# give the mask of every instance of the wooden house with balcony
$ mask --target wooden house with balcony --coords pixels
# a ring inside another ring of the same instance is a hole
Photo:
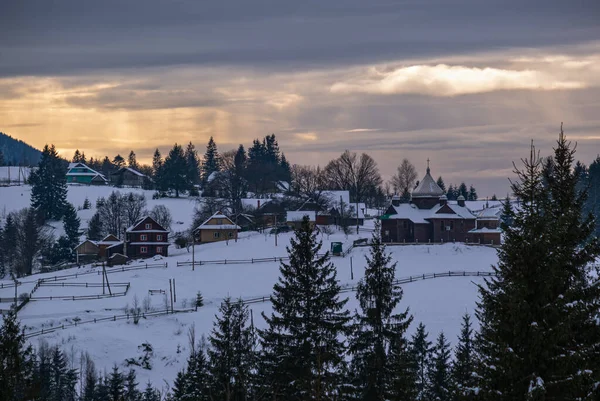
[[[238,233],[241,229],[241,227],[233,222],[228,216],[219,211],[210,217],[194,230],[194,233],[197,243],[207,243],[220,241],[233,240],[237,238]]]

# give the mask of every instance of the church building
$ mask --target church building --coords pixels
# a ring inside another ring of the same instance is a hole
[[[412,192],[410,203],[401,203],[401,198],[395,195],[392,199],[392,203],[381,218],[382,241],[390,243],[414,242],[418,243],[465,242],[469,237],[469,231],[476,228],[476,216],[466,207],[464,197],[460,196],[456,202],[448,201],[443,191],[432,177],[428,166],[424,177]]]

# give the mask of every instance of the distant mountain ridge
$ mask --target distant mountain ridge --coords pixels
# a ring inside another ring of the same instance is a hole
[[[41,156],[41,151],[20,140],[13,138],[9,135],[0,132],[0,152],[2,153],[5,165],[22,166],[37,166]]]

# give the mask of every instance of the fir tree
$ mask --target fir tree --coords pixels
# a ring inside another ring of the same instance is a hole
[[[87,195],[86,197],[83,204],[82,208],[83,210],[87,210],[91,208],[91,203],[88,198]]]
[[[63,215],[66,202],[67,189],[66,178],[66,167],[62,160],[60,160],[54,145],[50,146],[46,145],[43,150],[41,159],[37,170],[31,173],[30,178],[30,182],[32,186],[31,193],[31,204],[43,221],[50,219],[60,219]]]
[[[268,325],[267,329],[261,332],[263,349],[262,377],[267,394],[274,398],[293,400],[329,399],[338,397],[342,383],[345,346],[339,336],[348,332],[348,312],[343,309],[347,300],[339,300],[340,287],[336,279],[336,271],[327,253],[323,256],[318,256],[322,243],[317,241],[317,235],[306,216],[291,241],[291,245],[287,248],[290,259],[288,263],[281,262],[279,280],[274,286],[274,292],[271,298],[274,313],[269,317],[263,314]]]
[[[95,401],[96,387],[98,379],[93,361],[88,358],[86,362],[83,391],[81,395],[81,401]]]
[[[163,160],[160,152],[157,147],[153,155],[152,168],[152,176],[156,190],[161,191],[166,191],[166,186],[163,177]]]
[[[138,170],[139,168],[136,155],[134,151],[132,150],[131,150],[128,157],[128,167],[133,169]]]
[[[502,204],[503,208],[502,207],[501,218],[501,227],[503,230],[507,230],[512,224],[514,212],[512,208],[510,199],[508,194]]]
[[[166,187],[175,191],[175,196],[178,197],[180,192],[189,189],[188,169],[183,150],[181,146],[176,143],[165,160],[163,167],[163,172],[162,177],[165,181]]]
[[[596,219],[595,233],[596,237],[600,237],[600,154],[589,166],[587,174],[587,181],[583,187],[584,188],[588,188],[588,195],[584,209],[587,214],[591,213]]]
[[[74,157],[73,155],[72,161],[73,163],[77,163],[81,162],[81,154],[79,150],[77,148],[75,152],[74,153]]]
[[[392,371],[387,353],[393,341],[398,342],[403,340],[406,331],[413,318],[408,313],[408,309],[399,314],[395,314],[394,310],[398,305],[402,297],[402,290],[394,287],[396,263],[392,263],[392,257],[386,253],[385,246],[382,242],[380,226],[376,223],[371,242],[370,255],[366,257],[367,263],[364,277],[359,281],[356,294],[361,310],[355,317],[349,350],[352,355],[351,373],[353,377],[353,391],[356,399],[367,400],[385,400],[389,398],[388,394],[393,375],[404,375],[408,372]],[[397,347],[394,351],[398,352],[402,349]],[[395,387],[395,392],[401,391]]]
[[[198,184],[200,181],[200,163],[197,152],[194,145],[190,141],[186,149],[184,156],[186,161],[188,171],[187,176],[192,186]]]
[[[152,385],[150,381],[148,381],[146,387],[146,388],[141,399],[143,401],[161,401],[160,399],[160,395],[158,391],[152,387]],[[200,399],[193,398],[189,398],[190,401],[193,400],[198,400]]]
[[[105,156],[102,162],[101,167],[102,172],[105,177],[109,177],[111,173],[114,169],[114,166],[110,160],[107,156]]]
[[[26,391],[31,390],[33,380],[32,374],[35,364],[32,347],[26,344],[26,340],[23,332],[16,318],[16,312],[12,308],[8,313],[4,315],[2,325],[0,328],[0,390],[0,401],[23,401],[32,399],[31,395]]]
[[[205,185],[208,181],[208,179],[212,173],[220,171],[221,167],[220,158],[217,148],[217,146],[212,136],[211,136],[209,140],[203,160],[202,169],[202,183]]]
[[[457,198],[458,197],[456,188],[451,184],[450,184],[446,193],[448,200],[456,200]]]
[[[109,401],[111,400],[110,393],[110,388],[108,379],[105,377],[98,379],[98,383],[96,387],[96,391],[94,396],[94,400],[97,401]]]
[[[121,401],[125,390],[125,379],[122,374],[119,370],[117,366],[115,365],[110,375],[109,382],[109,393],[111,401]]]
[[[600,373],[596,368],[600,362],[600,334],[596,319],[600,310],[600,282],[590,279],[592,262],[600,253],[600,244],[597,238],[592,238],[593,220],[592,216],[581,217],[586,194],[577,190],[578,178],[573,169],[574,152],[561,130],[553,158],[552,168],[545,168],[532,144],[529,160],[525,158],[523,170],[516,170],[519,180],[511,185],[514,193],[522,201],[521,208],[515,212],[513,224],[505,233],[505,242],[499,253],[499,263],[494,268],[497,276],[480,287],[481,300],[478,312],[481,328],[478,344],[480,358],[481,394],[488,399],[544,399],[548,400],[587,399],[600,396],[596,383],[600,381]]]
[[[454,385],[454,393],[453,400],[458,401],[474,400],[477,383],[475,373],[475,354],[473,346],[473,331],[470,316],[467,312],[463,317],[463,319],[459,341],[454,353],[455,360],[452,366],[452,378]]]
[[[425,330],[425,327],[421,322],[418,326],[416,331],[412,338],[410,348],[415,365],[416,379],[415,383],[416,389],[416,400],[427,400],[427,396],[426,392],[428,387],[428,374],[431,362],[432,344],[428,339],[428,334]]]
[[[444,182],[441,176],[439,176],[436,182],[439,187],[445,192],[446,192],[446,187]]]
[[[43,231],[43,227],[38,224],[37,213],[31,208],[29,208],[24,210],[20,229],[17,234],[17,250],[18,258],[17,273],[19,276],[30,275],[32,274],[33,266],[36,258],[39,254],[44,240]]]
[[[466,199],[468,199],[469,192],[468,191],[466,184],[463,182],[462,182],[457,189],[457,197],[462,196]]]
[[[138,385],[136,378],[136,374],[134,369],[130,369],[126,377],[125,382],[125,387],[123,397],[123,401],[140,401],[141,395],[137,387]]]
[[[67,202],[63,218],[63,223],[65,234],[69,240],[69,243],[72,249],[78,245],[79,241],[79,234],[80,220],[75,209],[72,204]]]
[[[291,167],[285,156],[286,155],[282,153],[279,166],[279,180],[285,182],[291,182]]]
[[[63,353],[58,347],[54,347],[52,351],[52,362],[50,365],[50,376],[49,395],[48,399],[51,401],[75,401],[75,386],[77,379],[75,371],[67,368],[67,361]]]
[[[477,192],[473,186],[474,185],[470,185],[469,189],[468,196],[465,197],[466,200],[472,201],[476,201],[478,198]]]
[[[450,372],[450,359],[451,355],[450,346],[445,337],[444,333],[442,331],[438,337],[434,348],[431,362],[431,366],[428,373],[429,385],[427,391],[430,400],[449,401],[452,399],[453,384]]]
[[[389,348],[388,355],[391,379],[389,384],[388,391],[389,400],[394,401],[415,400],[417,396],[416,377],[417,379],[417,368],[414,357],[411,351],[409,343],[404,335],[397,335],[392,340]]]
[[[226,298],[220,308],[220,316],[217,316],[211,335],[209,339],[211,346],[208,351],[212,381],[213,398],[223,400],[246,400],[251,392],[250,384],[255,362],[254,349],[256,342],[253,329],[248,325],[249,313],[248,307],[243,305],[241,300],[235,303],[231,302],[230,298]]]
[[[0,240],[0,255],[3,255],[4,267],[8,272],[14,272],[15,261],[17,253],[17,248],[16,250],[15,244],[17,244],[18,236],[18,230],[14,220],[13,214],[11,212],[6,218],[3,231],[3,237],[1,242]]]
[[[2,151],[0,149],[0,167],[5,165],[6,162],[5,161],[4,155]]]
[[[103,237],[103,226],[100,215],[97,211],[89,221],[88,226],[87,239],[94,240],[101,240]]]

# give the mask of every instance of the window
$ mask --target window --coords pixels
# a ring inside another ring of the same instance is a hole
[[[162,241],[162,236],[161,234],[157,234],[156,239],[158,241]]]
[[[143,245],[140,249],[140,253],[146,253],[148,252],[148,248],[144,246]]]
[[[233,232],[229,232],[228,234],[229,238],[233,238]]]
[[[140,236],[140,240],[142,241],[146,241],[147,239],[147,235],[143,234],[141,235]]]
[[[156,253],[162,253],[162,246],[157,246],[156,249]]]
[[[152,228],[152,224],[151,223],[147,223],[146,225],[145,223],[145,229],[150,229]]]
[[[220,237],[220,232],[214,232],[213,235],[215,239],[221,238]]]
[[[222,225],[223,224],[223,220],[221,219],[217,219],[217,225]]]

